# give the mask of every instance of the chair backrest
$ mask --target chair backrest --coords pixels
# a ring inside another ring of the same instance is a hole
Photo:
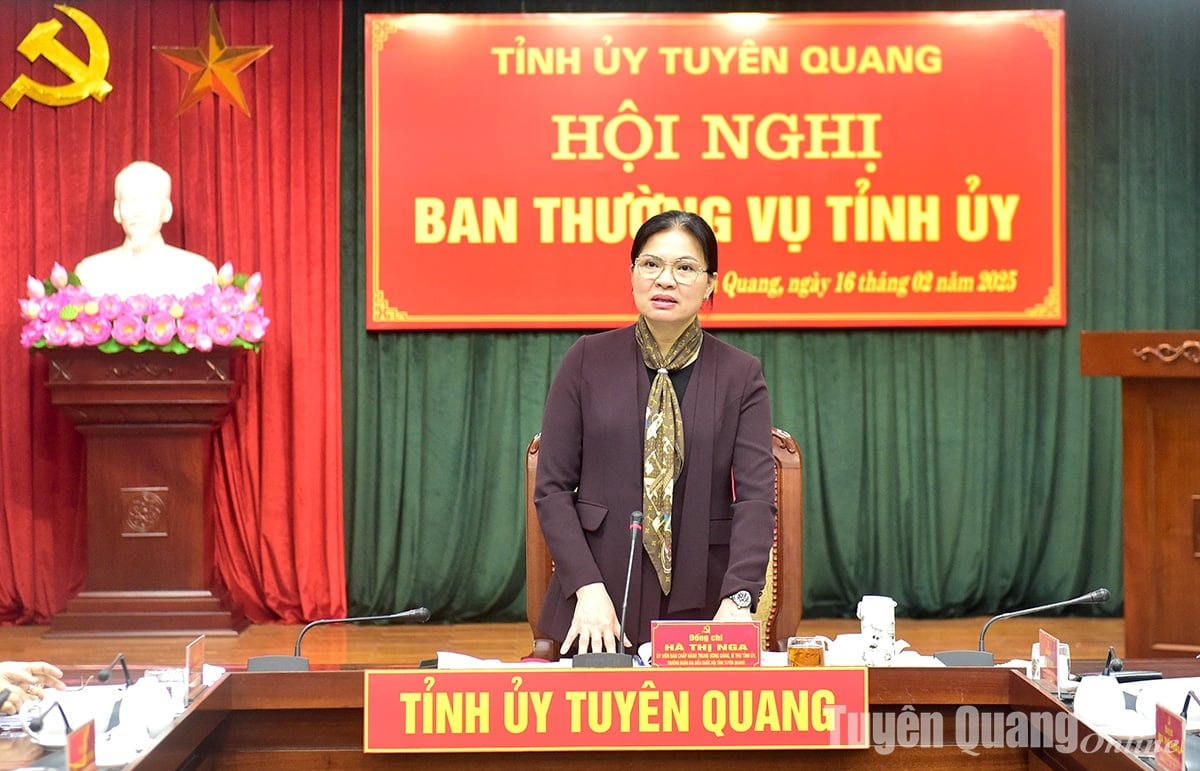
[[[776,505],[778,509],[774,544],[756,619],[763,622],[763,646],[784,651],[788,636],[794,634],[802,614],[802,461],[796,442],[786,431],[772,428],[772,445],[776,476]],[[539,630],[536,625],[553,572],[554,566],[540,528],[533,499],[541,434],[534,436],[527,448],[525,511],[526,537],[526,610],[534,640],[533,657],[553,660],[558,658],[557,643]]]

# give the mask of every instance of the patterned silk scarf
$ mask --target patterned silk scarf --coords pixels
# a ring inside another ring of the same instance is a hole
[[[636,327],[636,337],[645,365],[658,372],[652,381],[645,419],[643,476],[644,546],[654,566],[664,593],[670,594],[672,576],[671,523],[674,484],[684,464],[684,433],[680,404],[668,374],[692,364],[698,357],[703,337],[698,321],[694,320],[675,342],[667,355],[663,356],[643,316],[639,317]]]

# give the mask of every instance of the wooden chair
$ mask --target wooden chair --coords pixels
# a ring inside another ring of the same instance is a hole
[[[763,648],[785,650],[788,636],[795,634],[802,612],[802,461],[796,442],[786,431],[772,428],[772,445],[776,474],[776,503],[778,511],[774,545],[763,591],[755,618],[763,622]],[[553,572],[554,566],[541,531],[533,498],[541,434],[534,436],[527,449],[525,510],[526,540],[527,616],[533,633],[534,645],[531,657],[555,661],[558,657],[558,643],[541,632],[536,625]]]

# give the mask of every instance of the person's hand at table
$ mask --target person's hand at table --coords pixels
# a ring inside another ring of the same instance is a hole
[[[5,714],[15,714],[26,700],[40,700],[46,687],[64,691],[66,686],[62,680],[63,673],[58,667],[42,661],[27,662],[13,661],[0,662],[0,690],[10,689],[10,695],[0,709]]]
[[[0,701],[0,715],[10,715],[15,713],[19,707],[17,700],[20,689],[0,677],[0,694],[3,698]]]
[[[599,652],[618,652],[617,638],[620,633],[620,625],[612,601],[602,583],[597,582],[580,587],[576,594],[577,601],[571,625],[560,648],[560,654],[565,654],[578,637],[578,653]],[[624,643],[628,648],[631,644],[626,636]]]
[[[26,762],[40,758],[46,752],[44,748],[23,734],[17,734],[0,738],[0,763],[5,768],[16,768],[18,763],[23,768],[30,764]],[[33,764],[34,768],[43,768],[44,766]]]

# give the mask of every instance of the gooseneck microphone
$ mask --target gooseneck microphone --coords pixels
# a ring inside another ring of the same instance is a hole
[[[935,657],[948,666],[994,666],[994,655],[986,651],[985,636],[991,625],[997,621],[1036,613],[1057,608],[1081,604],[1096,604],[1108,601],[1111,595],[1107,588],[1099,588],[1088,593],[1071,599],[999,614],[987,620],[981,630],[977,650],[944,651],[935,653]]]
[[[391,614],[371,616],[314,620],[306,625],[298,635],[294,648],[294,657],[300,657],[302,639],[309,630],[318,626],[337,623],[386,621],[411,622],[423,623],[429,620],[431,613],[425,606]]]
[[[1124,669],[1124,663],[1122,659],[1116,656],[1115,647],[1110,645],[1108,651],[1101,673],[1104,676],[1109,676],[1116,672],[1122,672]]]
[[[72,729],[60,701],[55,701],[52,705],[44,709],[41,713],[31,716],[28,722],[28,727],[29,731],[35,733],[39,732],[44,728],[44,716],[56,708],[60,714],[65,728],[65,734],[70,734]]]
[[[1200,695],[1197,695],[1196,690],[1190,690],[1185,699],[1183,707],[1180,713],[1181,717],[1186,719],[1188,715],[1188,710],[1191,703],[1195,702],[1200,705]]]
[[[110,665],[100,670],[97,675],[97,680],[101,682],[108,682],[112,675],[113,670],[119,663],[123,673],[126,687],[128,687],[133,683],[123,653],[118,653]]]
[[[1080,604],[1097,604],[1107,602],[1111,596],[1108,589],[1103,587],[1075,598],[1030,608],[1000,614],[991,618],[984,624],[979,637],[978,651],[985,652],[985,637],[989,627],[996,621],[1032,614],[1056,608]]]
[[[631,514],[630,523],[630,548],[620,621],[618,644],[620,653],[625,653],[625,632],[627,608],[630,590],[631,577],[636,545],[642,532],[643,512],[634,510]]]
[[[626,653],[624,644],[626,616],[632,572],[636,551],[636,546],[642,533],[643,512],[634,510],[630,517],[630,547],[623,601],[619,626],[617,643],[620,652],[596,652],[577,654],[572,657],[572,668],[628,668],[633,666],[633,658],[631,654]]]
[[[308,671],[310,667],[309,660],[301,655],[301,642],[308,631],[318,626],[330,624],[385,621],[390,622],[427,622],[432,615],[427,607],[419,607],[391,614],[367,616],[320,619],[311,622],[304,626],[298,635],[294,647],[294,655],[265,655],[248,658],[247,672],[266,671]]]

